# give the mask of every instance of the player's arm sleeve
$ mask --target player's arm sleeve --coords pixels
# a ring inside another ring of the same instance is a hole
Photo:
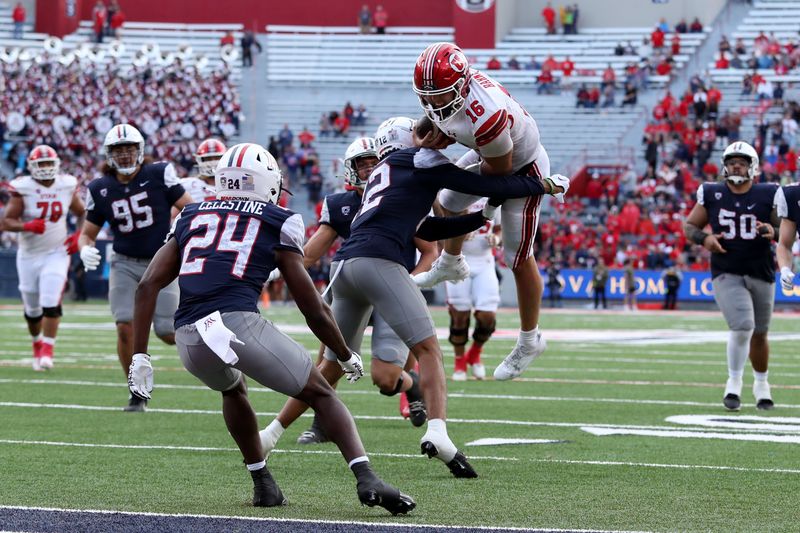
[[[436,187],[449,189],[471,195],[490,197],[499,199],[520,198],[547,194],[541,180],[526,176],[499,176],[483,177],[459,168],[451,163],[428,169],[420,169],[425,175],[425,181]]]
[[[176,173],[174,166],[171,164],[167,164],[164,169],[164,183],[168,190],[167,193],[167,198],[170,205],[174,204],[183,196],[186,191]]]
[[[284,221],[280,230],[280,241],[276,248],[291,251],[303,255],[303,247],[305,239],[305,228],[300,214],[293,214]]]
[[[101,211],[96,204],[94,198],[93,188],[89,187],[87,188],[85,205],[86,207],[85,220],[90,222],[100,227],[107,221]]]
[[[416,232],[415,236],[426,241],[433,241],[451,238],[469,233],[482,227],[486,223],[481,211],[472,214],[450,217],[426,217]]]
[[[327,201],[327,197],[323,199],[321,211],[319,219],[319,224],[331,225],[330,213]]]
[[[773,200],[774,206],[777,212],[778,217],[782,218],[786,218],[789,216],[788,209],[788,205],[783,187],[779,187],[776,192]]]
[[[480,154],[484,157],[499,157],[508,154],[513,148],[513,142],[509,131],[507,127],[508,115],[506,109],[500,109],[495,111],[492,115],[479,126],[475,132],[475,140]]]

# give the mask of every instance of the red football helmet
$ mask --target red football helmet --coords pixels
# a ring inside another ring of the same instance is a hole
[[[208,138],[199,145],[194,155],[199,171],[200,176],[214,176],[215,171],[218,161],[226,151],[226,146],[219,140],[212,138]]]
[[[461,49],[452,43],[441,42],[430,45],[418,58],[414,72],[414,91],[419,97],[421,105],[427,116],[434,122],[441,122],[460,110],[464,106],[465,100],[469,90],[470,72],[469,62]],[[453,97],[451,101],[441,104],[433,104],[427,97],[443,95],[453,92]]]
[[[30,151],[27,161],[27,165],[31,175],[35,180],[46,181],[53,180],[60,169],[60,159],[56,151],[51,147],[47,145],[38,145]],[[45,166],[42,165],[46,163],[52,163]]]

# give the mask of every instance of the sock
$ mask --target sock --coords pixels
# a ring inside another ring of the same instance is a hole
[[[364,455],[355,458],[351,460],[348,464],[348,468],[355,471],[357,466],[360,469],[365,468],[357,465],[364,464],[366,468],[371,468],[369,465],[369,461],[368,456]]]
[[[539,333],[539,329],[538,324],[533,330],[527,331],[520,330],[518,338],[517,344],[523,346],[531,346],[535,341]]]
[[[429,419],[427,425],[428,431],[433,431],[447,435],[446,422],[442,419]]]
[[[452,264],[456,262],[461,256],[461,254],[455,255],[449,253],[443,250],[441,254],[439,259],[442,264]]]
[[[261,461],[256,463],[248,464],[246,466],[248,470],[248,471],[253,472],[261,469],[266,467],[266,462],[267,461],[263,460]]]
[[[43,338],[43,336],[41,332],[34,336],[32,336],[32,342],[34,343],[41,342]]]
[[[750,340],[754,330],[733,330],[729,332],[729,339],[727,345],[727,356],[729,377],[736,379],[741,379],[742,377],[745,363],[749,354]]]
[[[768,379],[768,369],[767,371],[761,372],[753,371],[754,380],[757,381],[761,381],[766,382]]]
[[[467,353],[467,362],[471,365],[480,364],[480,358],[482,350],[482,346],[477,344],[473,343],[469,349]]]
[[[468,360],[466,355],[460,355],[462,356],[455,355],[455,360],[454,369],[457,373],[458,371],[465,372],[467,368],[467,364]]]
[[[41,339],[41,340],[44,344],[48,344],[52,346],[54,346],[55,342],[55,338],[51,337],[44,337],[44,335]]]
[[[281,436],[285,429],[278,420],[279,419],[274,419],[264,430],[274,437],[274,440],[277,441]]]

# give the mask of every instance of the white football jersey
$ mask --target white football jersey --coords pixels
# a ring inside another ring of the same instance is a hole
[[[494,220],[487,220],[484,226],[468,234],[463,242],[462,253],[467,257],[468,263],[470,259],[486,258],[490,259],[493,258],[492,249],[490,239],[494,229]],[[488,199],[483,198],[471,206],[468,210],[471,214],[482,210]]]
[[[181,184],[190,195],[193,203],[199,203],[205,201],[216,199],[216,194],[215,187],[206,183],[202,179],[195,177],[188,177],[180,180]]]
[[[12,190],[21,196],[23,200],[24,209],[22,217],[23,222],[41,218],[46,221],[46,231],[42,234],[36,234],[24,231],[19,233],[19,255],[30,256],[50,253],[60,247],[64,247],[64,242],[67,236],[67,228],[66,219],[77,184],[77,179],[71,175],[63,174],[57,174],[49,187],[29,176],[22,176],[11,181]]]
[[[473,69],[468,94],[461,110],[437,124],[445,133],[463,145],[476,150],[484,157],[498,157],[506,154],[513,149],[512,162],[513,171],[517,171],[537,158],[540,145],[540,134],[535,120],[500,84],[481,72]]]

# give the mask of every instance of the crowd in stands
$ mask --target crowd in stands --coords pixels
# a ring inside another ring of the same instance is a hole
[[[75,62],[67,66],[55,61],[32,65],[26,70],[12,63],[0,66],[6,89],[0,94],[0,144],[3,158],[13,165],[17,174],[25,173],[28,150],[34,145],[47,144],[55,148],[61,158],[63,171],[75,175],[83,185],[98,175],[105,156],[102,145],[105,134],[114,123],[129,123],[137,127],[145,137],[147,155],[156,160],[165,160],[173,162],[180,177],[188,175],[195,163],[193,154],[200,141],[211,136],[225,140],[238,131],[240,106],[238,93],[225,70],[203,75],[182,70],[176,65],[161,68],[145,67],[135,70],[128,77],[121,77],[114,64],[103,65]],[[11,132],[7,123],[12,114],[25,120]]]
[[[319,125],[319,137],[347,137],[352,127],[359,127],[363,126],[368,122],[369,114],[364,104],[359,104],[356,108],[348,101],[341,111],[337,110],[333,110],[320,116]]]
[[[361,34],[369,34],[373,32],[377,34],[385,34],[388,23],[389,15],[386,9],[381,5],[377,5],[374,11],[371,11],[369,5],[364,4],[358,14],[358,23]]]
[[[731,44],[727,36],[723,35],[718,45],[718,51],[715,58],[715,69],[744,69],[752,71],[751,82],[753,89],[757,91],[763,79],[756,71],[772,69],[776,74],[781,75],[787,74],[798,66],[800,59],[800,44],[792,37],[782,42],[771,31],[768,37],[762,30],[758,36],[754,38],[752,46],[748,47],[741,37]]]
[[[284,189],[290,189],[296,185],[301,185],[307,189],[308,195],[309,207],[313,207],[321,198],[325,182],[320,168],[318,152],[314,146],[316,136],[305,127],[296,136],[287,123],[275,136],[271,136],[267,145],[268,151],[274,156],[281,166],[284,174]],[[289,198],[284,195],[281,199],[281,205],[286,206]]]
[[[579,17],[579,8],[577,3],[572,5],[560,5],[557,12],[553,7],[551,2],[548,2],[541,12],[541,16],[544,21],[547,34],[556,34],[558,29],[556,24],[560,24],[563,34],[577,34],[578,21]]]
[[[95,37],[95,42],[99,44],[103,42],[104,37],[108,36],[116,38],[120,38],[120,31],[125,21],[125,15],[119,5],[118,0],[111,0],[108,3],[103,0],[97,0],[92,11],[93,30]]]

